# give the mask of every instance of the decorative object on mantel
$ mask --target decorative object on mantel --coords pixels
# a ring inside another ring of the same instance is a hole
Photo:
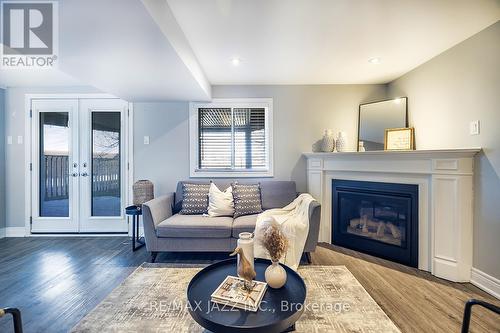
[[[357,141],[363,141],[363,146],[366,151],[382,151],[384,148],[384,133],[386,128],[397,128],[408,127],[408,116],[407,97],[399,97],[394,99],[371,102],[360,104],[359,108],[358,129],[358,136]]]
[[[386,129],[385,131],[384,150],[415,150],[414,139],[414,128],[393,128],[391,129]]]
[[[358,151],[360,152],[364,152],[366,151],[364,146],[364,142],[363,141],[359,141],[358,144]]]
[[[335,148],[335,141],[334,134],[332,129],[325,129],[324,132],[321,148],[322,152],[332,152]]]
[[[286,282],[287,277],[286,270],[280,265],[279,260],[286,254],[288,247],[288,240],[286,237],[277,225],[273,224],[264,232],[263,244],[269,253],[272,264],[265,270],[265,279],[269,286],[276,289],[281,288]]]
[[[139,180],[133,184],[133,204],[137,206],[141,206],[144,203],[150,200],[154,199],[154,186],[152,182],[148,180]]]
[[[336,150],[339,152],[345,152],[347,149],[347,136],[345,132],[341,131],[338,134],[338,136],[336,142]]]

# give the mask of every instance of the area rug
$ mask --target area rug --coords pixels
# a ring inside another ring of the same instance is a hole
[[[114,290],[71,331],[76,332],[179,332],[207,332],[192,319],[186,308],[186,291],[189,281],[202,268],[189,265],[145,264],[134,271],[123,283]],[[305,281],[307,288],[306,304],[304,313],[296,324],[296,332],[322,332],[391,333],[400,331],[345,266],[310,266],[300,267],[298,271]]]

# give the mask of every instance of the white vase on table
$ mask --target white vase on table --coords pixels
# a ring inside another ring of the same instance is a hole
[[[245,257],[250,263],[250,264],[253,270],[254,268],[254,242],[253,233],[247,232],[241,232],[243,233],[239,233],[239,238],[237,241],[237,247],[241,248]],[[238,255],[237,258],[237,264],[239,268],[240,255]]]
[[[265,279],[269,287],[276,289],[283,287],[285,284],[287,279],[287,275],[286,271],[282,265],[280,265],[279,261],[272,261],[272,264],[266,269],[265,274]]]

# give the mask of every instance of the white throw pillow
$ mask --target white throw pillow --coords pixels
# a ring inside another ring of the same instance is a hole
[[[225,216],[233,216],[234,212],[234,204],[232,191],[232,187],[230,186],[223,192],[219,190],[217,186],[212,182],[209,189],[209,197],[208,214],[210,217]]]

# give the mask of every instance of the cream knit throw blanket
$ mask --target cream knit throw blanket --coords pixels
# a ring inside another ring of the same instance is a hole
[[[293,202],[282,208],[270,209],[258,215],[256,223],[255,234],[254,253],[255,257],[269,259],[268,253],[262,244],[263,234],[268,227],[273,224],[280,226],[283,233],[287,236],[289,242],[287,254],[280,261],[295,270],[298,268],[303,251],[307,238],[309,230],[309,205],[315,199],[309,194],[300,194]]]

